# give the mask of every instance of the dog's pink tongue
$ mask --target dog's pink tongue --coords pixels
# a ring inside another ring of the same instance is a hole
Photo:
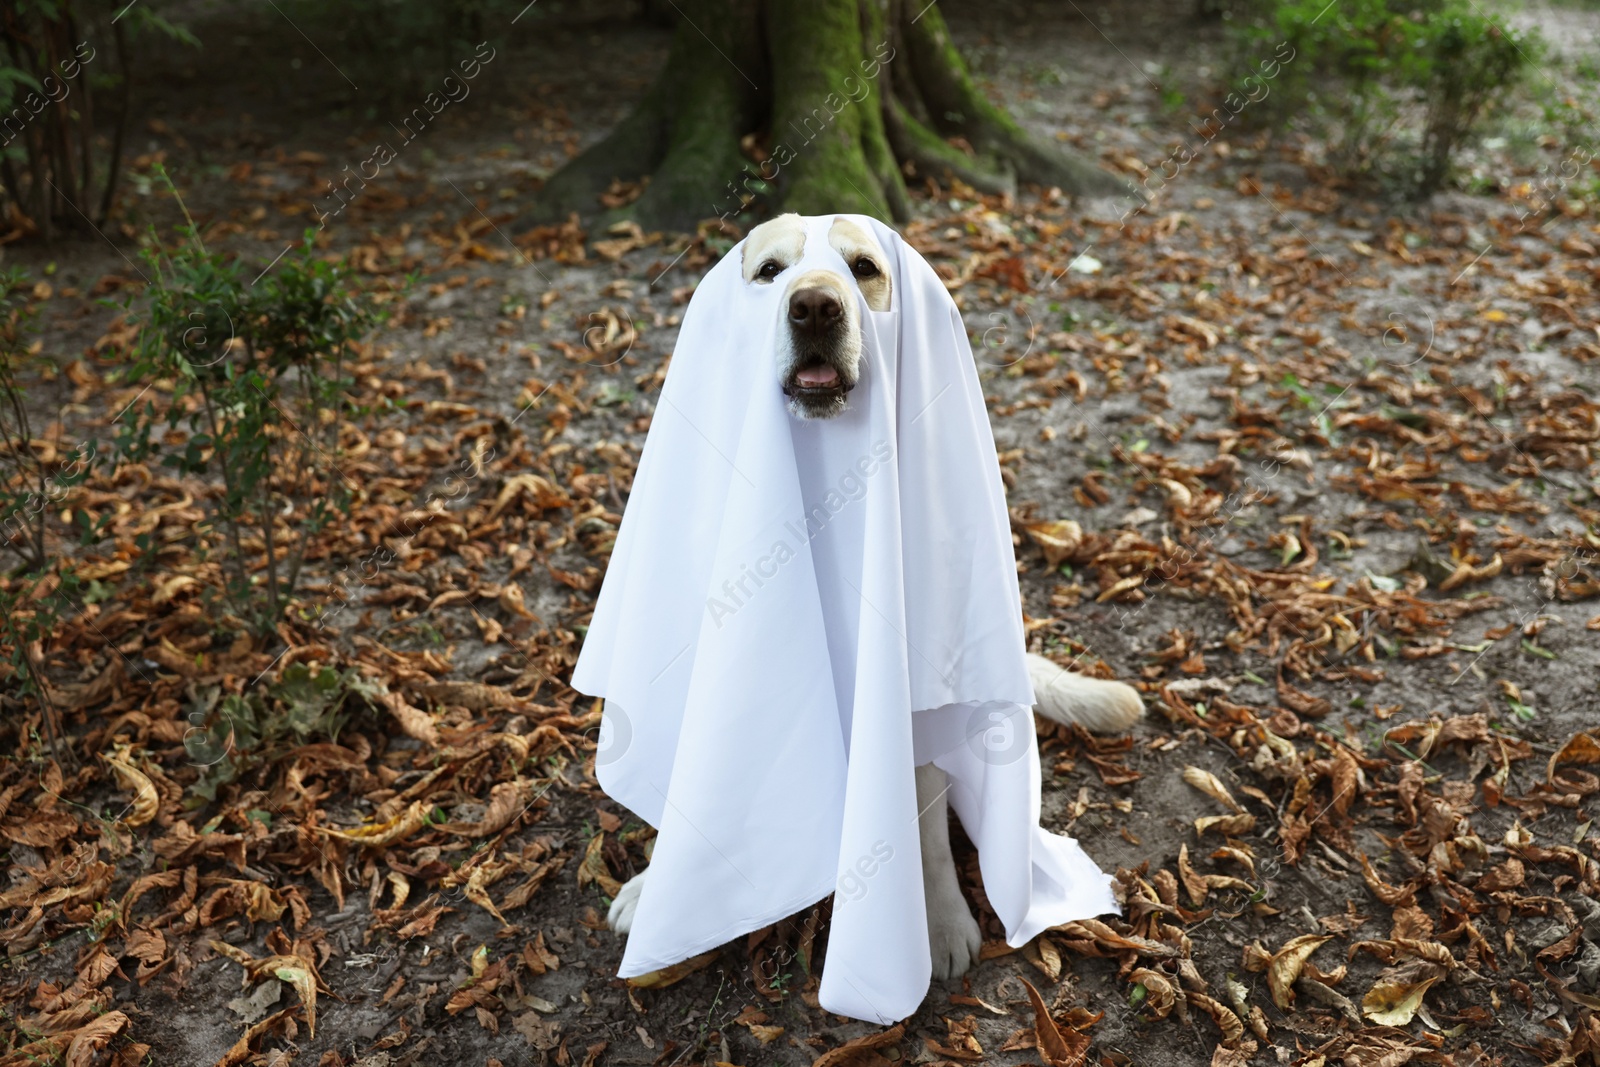
[[[830,366],[819,366],[804,369],[798,372],[797,381],[802,385],[810,387],[824,387],[836,384],[838,380],[838,373],[836,369]]]

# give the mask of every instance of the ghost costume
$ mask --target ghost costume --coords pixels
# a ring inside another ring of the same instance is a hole
[[[1109,880],[1072,840],[1040,828],[1040,776],[1013,546],[991,431],[962,319],[937,274],[895,231],[870,218],[849,216],[876,236],[892,279],[892,310],[872,312],[852,284],[864,338],[860,375],[844,415],[820,421],[792,416],[778,382],[785,285],[745,283],[737,246],[704,277],[687,310],[573,682],[578,691],[605,698],[596,776],[607,793],[660,831],[618,974],[628,978],[672,965],[836,895],[818,998],[829,1012],[885,1024],[910,1016],[928,993],[931,965],[921,868],[914,767],[932,761],[949,774],[949,801],[978,850],[985,891],[1013,947],[1062,922],[1117,910]],[[832,217],[809,218],[803,258],[789,269],[852,272],[826,239]]]

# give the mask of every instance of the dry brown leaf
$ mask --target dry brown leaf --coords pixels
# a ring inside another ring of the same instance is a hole
[[[1208,816],[1197,819],[1194,824],[1197,834],[1202,836],[1209,830],[1215,830],[1227,837],[1238,837],[1252,832],[1256,826],[1256,817],[1248,813],[1242,814]]]
[[[1341,744],[1334,747],[1332,783],[1333,792],[1332,809],[1340,815],[1346,815],[1359,791],[1361,779],[1360,768],[1350,750]]]
[[[1205,793],[1235,813],[1241,813],[1245,810],[1232,796],[1224,784],[1213,773],[1194,766],[1186,766],[1182,773],[1183,780],[1189,785]]]
[[[1197,908],[1203,906],[1209,890],[1209,884],[1207,878],[1196,871],[1190,863],[1186,843],[1181,845],[1177,863],[1179,876],[1191,900],[1192,905]]]
[[[585,852],[584,858],[577,871],[577,884],[581,887],[592,883],[598,885],[603,893],[608,897],[615,898],[621,888],[621,883],[611,874],[603,855],[605,836],[603,832],[596,835],[589,843]]]
[[[308,964],[298,957],[279,954],[260,959],[255,958],[236,946],[214,939],[208,943],[213,950],[243,967],[246,973],[247,984],[262,980],[270,976],[291,986],[299,993],[305,1010],[308,1030],[314,1037],[316,1014],[317,980]]]
[[[648,988],[657,989],[671,986],[689,975],[705,968],[715,961],[718,955],[718,950],[712,950],[663,969],[626,979],[627,984],[636,988]]]
[[[1554,782],[1556,768],[1563,763],[1572,763],[1589,764],[1600,763],[1600,740],[1588,733],[1579,732],[1567,741],[1550,759],[1547,766],[1547,780]]]
[[[528,619],[535,618],[534,614],[526,608],[522,587],[514,582],[508,582],[501,590],[497,597],[497,602],[502,609],[520,618]]]
[[[273,1014],[250,1026],[234,1045],[213,1067],[239,1067],[249,1061],[254,1056],[253,1043],[265,1033],[282,1025],[295,1009],[290,1008]]]
[[[489,894],[485,884],[488,873],[487,865],[480,865],[473,869],[463,889],[463,893],[468,900],[490,912],[505,928],[511,926],[495,905]]]
[[[1062,968],[1060,952],[1049,938],[1041,934],[1023,947],[1023,956],[1052,982],[1059,981]]]
[[[503,688],[482,683],[466,681],[437,682],[421,686],[420,690],[427,699],[441,705],[460,707],[472,712],[516,708],[520,702]]]
[[[120,785],[134,793],[129,812],[121,821],[129,826],[145,825],[154,819],[159,809],[159,795],[151,779],[128,761],[128,748],[119,745],[114,754],[101,756],[115,773]]]
[[[1379,979],[1362,999],[1362,1013],[1373,1022],[1385,1026],[1403,1027],[1409,1024],[1420,1008],[1425,994],[1442,976],[1434,975],[1415,982],[1407,982]]]
[[[1269,989],[1274,1003],[1281,1011],[1288,1011],[1294,1000],[1293,984],[1300,976],[1306,962],[1316,949],[1333,938],[1326,935],[1303,935],[1292,939],[1273,955],[1267,969]]]
[[[496,519],[516,498],[523,497],[530,499],[536,509],[565,507],[570,501],[556,485],[543,477],[532,473],[519,475],[509,478],[502,488],[488,514],[488,520]]]
[[[1157,1020],[1165,1018],[1171,1013],[1177,1002],[1177,990],[1170,978],[1164,973],[1147,968],[1136,968],[1128,975],[1131,981],[1143,986],[1146,992],[1145,1005],[1152,1018]]]
[[[112,698],[123,678],[124,668],[122,659],[114,656],[96,678],[84,684],[64,687],[60,690],[60,702],[66,710],[75,710],[91,707]]]
[[[1037,1050],[1048,1067],[1078,1067],[1085,1062],[1090,1043],[1088,1037],[1080,1032],[1070,1028],[1064,1033],[1059,1029],[1037,989],[1025,979],[1019,979],[1025,987],[1034,1011]]]
[[[322,834],[357,843],[367,848],[383,847],[408,836],[427,823],[434,806],[426,801],[414,801],[401,815],[382,823],[346,831],[325,827],[316,827]]]
[[[1142,574],[1136,574],[1118,580],[1095,597],[1097,603],[1105,603],[1123,594],[1139,588],[1147,583],[1148,577]]]
[[[471,823],[452,822],[443,824],[439,828],[447,832],[469,837],[482,837],[497,833],[513,822],[526,808],[523,798],[528,784],[520,780],[498,783],[491,788],[488,807],[481,820]]]
[[[388,691],[381,694],[378,699],[394,718],[406,735],[427,745],[437,747],[442,743],[438,731],[430,714],[409,704],[399,693]]]
[[[127,1015],[121,1011],[112,1011],[96,1018],[74,1034],[67,1048],[64,1067],[88,1067],[95,1062],[97,1052],[110,1040],[124,1029],[130,1023]]]
[[[812,1067],[889,1067],[891,1061],[876,1050],[898,1046],[904,1034],[904,1024],[902,1023],[878,1033],[855,1039],[825,1053],[812,1063]]]
[[[316,996],[315,979],[303,962],[295,957],[277,956],[263,962],[263,966],[271,964],[273,976],[290,985],[298,992],[304,1005],[309,1035],[314,1038],[316,1019]]]
[[[1218,1026],[1222,1033],[1224,1047],[1235,1047],[1244,1038],[1245,1028],[1237,1014],[1227,1007],[1214,999],[1198,992],[1191,991],[1185,994],[1187,1002],[1207,1013]]]
[[[1033,523],[1023,527],[1029,536],[1043,551],[1048,566],[1053,569],[1069,558],[1083,545],[1083,531],[1079,524],[1071,519],[1051,522]]]

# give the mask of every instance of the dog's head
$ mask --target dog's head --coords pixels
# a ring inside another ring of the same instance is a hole
[[[867,307],[877,312],[890,310],[892,284],[887,256],[869,229],[849,218],[835,218],[826,232],[827,250],[807,249],[807,219],[788,213],[757,226],[744,243],[742,270],[746,285],[784,285],[781,304],[786,317],[777,355],[777,384],[788,398],[791,412],[804,418],[830,418],[846,410],[847,396],[859,381],[863,338],[856,295],[859,291]]]

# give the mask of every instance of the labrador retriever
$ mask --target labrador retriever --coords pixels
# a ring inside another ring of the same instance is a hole
[[[828,243],[848,267],[849,276],[831,269],[812,269],[791,277],[791,268],[802,259],[808,234],[800,215],[781,215],[755,228],[743,245],[742,274],[747,286],[783,285],[787,320],[777,352],[775,386],[783,392],[792,415],[806,419],[828,419],[846,412],[850,394],[860,379],[863,340],[856,293],[870,310],[887,312],[893,305],[892,279],[888,259],[871,232],[848,218],[836,218],[828,232]],[[923,879],[934,977],[944,979],[962,974],[977,962],[982,933],[960,889],[950,847],[946,774],[931,763],[915,769]],[[1076,675],[1042,656],[1028,654],[1028,668],[1035,692],[1035,712],[1058,723],[1077,724],[1095,732],[1120,732],[1132,726],[1144,712],[1139,695],[1128,685]],[[647,871],[625,883],[610,907],[607,922],[616,933],[628,933]]]

